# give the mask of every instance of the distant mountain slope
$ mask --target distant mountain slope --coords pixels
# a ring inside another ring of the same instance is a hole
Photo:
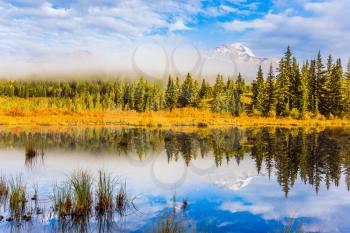
[[[246,81],[251,81],[255,78],[258,67],[261,65],[265,73],[268,71],[269,66],[272,62],[273,67],[277,67],[277,63],[274,59],[268,58],[262,58],[256,57],[252,50],[240,43],[231,43],[233,44],[223,45],[218,47],[206,53],[206,60],[203,64],[201,75],[210,77],[211,76],[215,76],[215,74],[220,73],[224,75],[237,76],[239,72],[248,80]]]

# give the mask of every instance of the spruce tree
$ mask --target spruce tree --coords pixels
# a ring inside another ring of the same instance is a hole
[[[344,94],[345,102],[344,109],[348,114],[350,111],[350,57],[347,64],[347,67],[346,71],[344,75]]]
[[[301,101],[302,99],[301,108],[301,113],[304,113],[308,111],[309,101],[309,78],[308,80],[309,74],[309,61],[305,61],[307,62],[303,64],[301,71],[302,88],[302,92]]]
[[[210,87],[208,83],[207,83],[205,79],[203,79],[202,82],[199,94],[200,99],[205,100],[203,99],[208,99],[210,97],[211,93]]]
[[[171,112],[176,106],[176,89],[175,84],[173,79],[169,74],[169,77],[166,91],[165,96],[166,105],[170,110]]]
[[[212,111],[215,112],[221,112],[226,111],[227,107],[227,103],[225,97],[226,97],[224,91],[225,93],[225,86],[224,82],[223,77],[222,75],[218,74],[214,87],[214,89],[213,93],[214,99],[212,103]]]
[[[290,105],[291,109],[297,109],[300,113],[302,110],[302,83],[301,76],[299,68],[299,66],[295,57],[293,57],[292,66],[291,80],[290,91]]]
[[[339,57],[336,62],[335,67],[334,65],[332,74],[330,78],[330,91],[329,89],[330,103],[331,103],[329,108],[330,112],[331,113],[335,116],[341,116],[343,111],[343,106],[342,83],[343,74],[341,61]]]
[[[323,84],[326,82],[325,69],[322,59],[321,53],[319,50],[315,63],[315,90],[314,96],[315,94],[314,105],[314,112],[315,114],[319,113],[320,100],[322,99],[322,95],[324,95],[323,91],[322,90]]]
[[[313,113],[318,113],[318,106],[317,93],[316,89],[317,89],[316,70],[316,62],[315,60],[311,60],[308,72],[308,78],[309,94],[308,109]]]
[[[288,115],[289,113],[290,107],[290,95],[291,77],[292,69],[291,58],[292,54],[289,45],[286,52],[285,51],[284,57],[280,60],[279,65],[277,78],[276,87],[276,96],[277,104],[276,109],[277,115]]]
[[[181,90],[179,98],[179,105],[182,107],[190,106],[192,102],[193,98],[193,80],[190,74],[188,73],[186,78],[184,82],[183,82],[181,86]]]
[[[222,75],[218,74],[214,87],[214,97],[216,97],[220,95],[221,96],[223,94],[225,86],[224,82],[223,77]]]
[[[272,64],[270,64],[270,66],[267,78],[266,85],[266,93],[265,114],[274,114],[274,112],[276,111],[276,107],[275,88],[275,77]]]
[[[256,79],[254,83],[252,93],[253,91],[252,107],[253,111],[257,111],[261,114],[263,114],[265,112],[264,99],[265,99],[264,94],[264,80],[262,68],[260,65],[259,67]]]
[[[240,95],[242,95],[244,93],[245,89],[245,82],[243,78],[242,77],[241,73],[239,73],[236,81],[236,87],[239,94]]]
[[[141,112],[145,111],[145,108],[147,100],[145,98],[146,91],[146,87],[145,82],[143,77],[141,77],[138,81],[136,85],[135,94],[135,104],[134,106],[136,110],[137,111]]]
[[[331,84],[332,86],[331,80],[334,73],[334,70],[333,59],[331,55],[328,56],[327,64],[327,68],[324,74],[323,79],[320,84],[320,94],[319,101],[320,99],[319,110],[322,115],[327,116],[331,113],[331,108],[332,102],[330,94],[331,90]]]

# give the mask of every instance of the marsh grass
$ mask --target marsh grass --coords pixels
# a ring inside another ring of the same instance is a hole
[[[8,182],[5,176],[1,175],[0,178],[0,199],[6,199],[9,193],[9,187]]]
[[[77,217],[81,217],[89,215],[90,213],[93,201],[92,198],[92,187],[93,183],[91,175],[88,172],[84,171],[76,171],[70,178],[69,182],[72,188],[73,194],[73,215]]]
[[[116,196],[116,210],[120,216],[124,216],[126,213],[127,209],[129,205],[129,203],[126,191],[126,182],[123,183],[125,184],[121,183],[118,192]]]
[[[109,212],[113,210],[114,203],[113,196],[114,198],[115,184],[115,179],[113,179],[111,175],[106,173],[106,172],[100,170],[99,172],[97,186],[96,193],[97,203],[95,208],[98,215],[103,215],[107,212]]]
[[[37,184],[33,184],[32,189],[33,187],[33,194],[31,198],[31,200],[36,201],[38,200],[38,193],[39,189]]]
[[[57,212],[59,217],[65,217],[71,214],[72,210],[72,192],[71,188],[69,184],[65,184],[61,187],[57,185],[54,186],[53,194],[53,198],[54,208],[56,212]]]
[[[17,176],[17,177],[10,180],[10,201],[9,206],[13,215],[17,218],[21,217],[25,210],[26,200],[26,187],[22,180],[21,176]]]
[[[168,211],[162,216],[158,219],[157,226],[155,230],[156,233],[181,233],[185,232],[185,228],[184,224],[183,219],[179,218],[179,217],[176,211],[176,196],[174,196],[173,199],[173,205],[171,210],[170,213]]]
[[[287,223],[284,228],[282,232],[285,233],[303,233],[304,231],[302,230],[303,226],[303,225],[301,222],[300,224],[296,223],[296,222],[295,218],[291,217],[292,218],[289,218]]]

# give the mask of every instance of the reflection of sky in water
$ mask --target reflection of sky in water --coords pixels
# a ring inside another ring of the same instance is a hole
[[[298,182],[291,189],[286,199],[281,187],[276,181],[274,176],[269,178],[264,170],[257,174],[255,162],[247,156],[241,161],[239,167],[234,160],[217,168],[212,157],[193,159],[187,168],[181,158],[177,161],[168,162],[165,153],[147,155],[145,161],[138,161],[137,155],[127,158],[121,155],[83,153],[53,150],[45,151],[44,161],[39,157],[33,167],[29,168],[24,165],[24,150],[1,150],[0,157],[1,161],[0,168],[2,173],[15,175],[21,172],[29,184],[35,183],[39,184],[39,191],[42,196],[47,195],[52,191],[52,185],[65,179],[70,173],[78,168],[87,170],[93,173],[102,168],[126,180],[129,195],[138,195],[135,204],[142,213],[134,214],[126,218],[124,229],[139,232],[150,230],[156,224],[158,216],[164,208],[172,206],[172,197],[175,191],[179,202],[186,198],[189,202],[189,207],[185,213],[188,223],[196,223],[196,230],[200,232],[255,232],[258,228],[260,232],[269,232],[284,229],[283,225],[287,224],[289,217],[295,217],[297,224],[302,223],[304,230],[314,232],[347,232],[350,227],[350,218],[348,214],[350,207],[350,197],[343,180],[339,181],[339,187],[331,187],[328,191],[322,185],[317,195],[312,186]],[[9,225],[4,222],[0,224],[0,230],[9,232]],[[51,229],[50,222],[46,222],[46,230]],[[91,226],[97,225],[96,221],[90,221]]]

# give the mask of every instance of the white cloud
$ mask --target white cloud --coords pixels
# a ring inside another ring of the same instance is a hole
[[[41,9],[43,13],[49,16],[59,17],[63,17],[68,15],[69,14],[69,10],[62,8],[58,8],[60,9],[53,8],[51,3],[46,2],[46,3],[43,4],[40,9]]]
[[[41,70],[44,65],[43,61],[56,57],[56,62],[62,64],[67,62],[57,60],[64,54],[70,54],[76,51],[88,51],[95,56],[99,54],[101,60],[108,60],[116,54],[124,53],[127,48],[131,49],[139,42],[156,36],[166,38],[180,30],[192,30],[187,25],[201,9],[201,1],[193,0],[184,0],[180,2],[173,0],[160,2],[151,0],[147,4],[143,1],[139,0],[105,2],[101,1],[87,1],[79,0],[63,2],[59,4],[41,0],[33,1],[19,0],[15,2],[0,0],[0,51],[2,55],[0,61],[2,74],[11,70],[17,73],[26,71],[15,67],[24,67],[30,71]],[[53,67],[53,65],[44,63],[46,67]],[[37,63],[41,61],[42,67]],[[104,62],[109,64],[112,62]]]
[[[350,17],[348,12],[349,4],[349,0],[330,0],[323,2],[318,2],[298,1],[293,5],[289,4],[282,12],[271,11],[262,17],[257,19],[249,20],[233,20],[222,24],[222,27],[229,32],[238,33],[244,33],[244,37],[250,46],[259,52],[263,51],[270,54],[285,47],[289,44],[297,50],[303,56],[309,57],[315,53],[319,49],[328,53],[333,53],[344,58],[349,55],[348,42],[350,39]],[[281,1],[277,1],[278,7],[280,7]]]
[[[191,30],[193,29],[185,25],[182,19],[179,19],[177,20],[172,24],[169,26],[169,30],[170,32],[182,30]]]

